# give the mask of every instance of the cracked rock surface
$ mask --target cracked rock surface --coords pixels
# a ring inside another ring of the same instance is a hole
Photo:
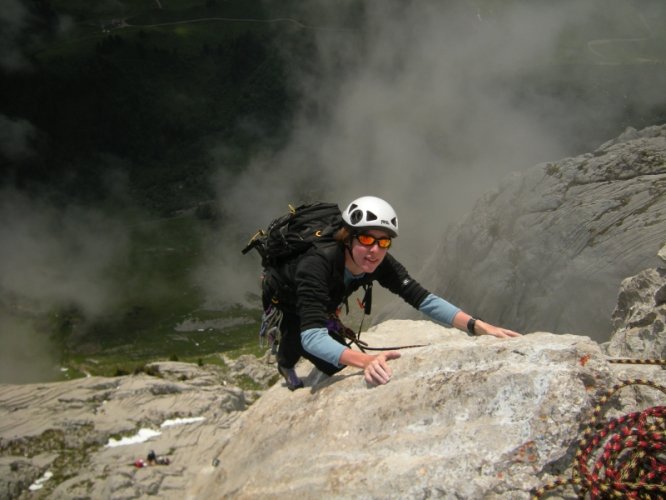
[[[150,375],[145,373],[112,378],[92,377],[65,382],[0,386],[0,499],[20,498],[138,498],[159,494],[163,497],[181,498],[185,489],[198,467],[209,464],[213,457],[212,447],[228,430],[232,422],[260,395],[261,391],[245,391],[231,384],[215,366],[200,367],[190,363],[162,362],[149,365]],[[251,363],[255,366],[251,372],[259,384],[274,380],[274,367],[251,356],[246,356],[231,367],[240,374],[248,371]],[[170,459],[169,465],[137,468],[134,461],[146,458],[151,450]]]
[[[619,137],[602,145],[592,153],[537,165],[507,178],[497,190],[485,195],[466,218],[446,232],[439,246],[416,277],[427,287],[469,312],[492,322],[523,332],[543,330],[559,333],[583,333],[600,342],[608,341],[612,327],[610,318],[617,299],[617,291],[623,279],[658,263],[656,255],[666,240],[666,124],[639,130],[629,129]],[[399,305],[400,317],[417,318],[409,308]],[[395,303],[386,308],[395,318]]]

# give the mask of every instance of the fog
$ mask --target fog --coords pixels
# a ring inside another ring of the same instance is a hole
[[[48,337],[41,332],[37,332],[31,323],[15,316],[0,314],[0,383],[24,383],[51,380],[57,377],[59,369],[55,352],[56,347]]]
[[[0,12],[0,68],[7,70],[14,70],[23,69],[29,66],[29,62],[23,53],[20,46],[20,38],[23,30],[29,22],[29,14],[27,9],[20,0],[3,0]]]
[[[572,88],[586,84],[586,73],[576,74],[578,66],[553,64],[566,40],[565,34],[599,17],[601,4],[595,1],[527,2],[504,2],[500,13],[483,2],[412,2],[380,1],[366,3],[368,21],[354,32],[334,30],[337,18],[350,18],[344,3],[309,2],[305,18],[328,20],[326,29],[311,26],[317,37],[317,56],[312,73],[298,75],[303,112],[295,121],[288,145],[276,155],[256,158],[242,176],[232,179],[222,176],[217,179],[219,204],[234,222],[225,232],[226,240],[215,242],[205,273],[211,294],[241,296],[243,291],[257,291],[257,259],[248,265],[247,257],[239,258],[236,241],[253,233],[291,205],[316,198],[338,202],[342,208],[358,196],[369,194],[387,199],[399,214],[401,234],[392,251],[414,274],[449,225],[471,210],[477,197],[495,187],[509,173],[540,163],[579,153],[581,136],[591,137],[600,124],[617,119],[627,105],[648,107],[663,101],[662,90],[634,82],[635,95],[586,103],[554,95],[534,85],[522,88],[522,75],[564,75]],[[640,17],[631,2],[615,1],[616,12],[642,18],[630,35],[638,38],[652,36],[646,27],[657,12],[641,3],[645,16]],[[239,278],[248,267],[251,271],[243,283]],[[586,57],[585,44],[574,47]]]
[[[21,297],[29,297],[34,304],[45,304],[35,309],[42,310],[54,304],[63,305],[74,304],[87,314],[97,315],[109,307],[114,290],[108,287],[108,276],[119,255],[124,255],[127,248],[127,234],[125,228],[117,222],[98,212],[74,207],[58,210],[51,206],[28,199],[17,193],[2,192],[0,209],[0,234],[3,244],[0,254],[0,287]]]
[[[2,0],[0,7],[0,69],[8,72],[25,71],[30,71],[34,68],[26,51],[26,45],[40,38],[43,33],[38,35],[36,31],[31,29],[31,24],[41,22],[32,10],[41,10],[54,14],[56,22],[55,31],[59,33],[65,33],[72,27],[73,21],[68,15],[55,15],[49,2],[26,2],[22,0]]]
[[[35,321],[42,315],[56,315],[61,308],[74,308],[90,318],[105,312],[118,302],[118,282],[113,276],[113,267],[126,256],[128,245],[127,231],[121,223],[99,212],[75,207],[57,209],[51,204],[28,198],[13,190],[0,190],[0,319],[0,347],[2,371],[0,381],[20,382],[42,380],[47,373],[53,377],[58,367],[59,355],[52,347],[49,328],[57,319]]]

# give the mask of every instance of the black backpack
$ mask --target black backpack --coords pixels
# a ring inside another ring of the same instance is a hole
[[[340,209],[337,204],[322,202],[316,202],[295,207],[289,206],[289,212],[273,220],[268,226],[266,230],[259,230],[250,240],[241,253],[246,254],[252,249],[256,249],[261,257],[263,268],[277,267],[303,253],[316,244],[332,242],[334,234],[344,225]]]
[[[241,253],[246,254],[254,248],[260,255],[263,268],[262,291],[262,299],[264,310],[260,332],[260,339],[272,335],[271,331],[277,331],[283,314],[272,306],[280,303],[282,308],[290,309],[294,306],[291,290],[283,273],[288,266],[283,265],[315,246],[334,243],[334,235],[344,225],[341,212],[337,204],[322,202],[316,202],[295,207],[289,205],[289,212],[273,220],[265,230],[259,230],[250,240]],[[362,303],[365,314],[370,314],[372,298],[372,283],[364,285],[365,295]]]
[[[285,265],[314,246],[334,242],[333,235],[344,225],[339,207],[334,203],[316,202],[293,207],[289,204],[289,212],[273,220],[265,230],[259,230],[250,240],[241,253],[246,254],[254,248],[260,254],[263,269],[262,278],[262,301],[265,310],[269,310],[270,305],[280,303],[282,308],[291,308],[295,307],[289,276],[291,266]]]

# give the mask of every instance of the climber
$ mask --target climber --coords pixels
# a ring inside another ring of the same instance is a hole
[[[336,324],[336,311],[352,292],[377,282],[435,321],[475,335],[490,335],[500,338],[519,337],[519,333],[495,326],[472,316],[427,290],[409,276],[408,272],[388,251],[398,234],[398,217],[389,203],[375,196],[364,196],[351,202],[342,213],[342,227],[337,231],[331,244],[312,248],[283,269],[281,275],[289,277],[287,288],[292,291],[291,307],[270,298],[276,293],[264,279],[263,298],[265,308],[275,306],[283,312],[280,327],[281,336],[277,354],[278,369],[291,391],[304,386],[293,368],[301,357],[305,357],[327,375],[332,375],[347,366],[363,368],[366,382],[372,384],[386,384],[393,374],[388,361],[400,357],[398,350],[386,351],[374,355],[349,349],[340,334],[332,324]]]

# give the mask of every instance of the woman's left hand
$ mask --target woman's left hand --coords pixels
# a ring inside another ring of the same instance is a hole
[[[520,333],[507,329],[495,326],[485,322],[477,320],[475,326],[475,332],[479,335],[490,335],[494,336],[498,338],[506,338],[519,337],[522,335]]]

